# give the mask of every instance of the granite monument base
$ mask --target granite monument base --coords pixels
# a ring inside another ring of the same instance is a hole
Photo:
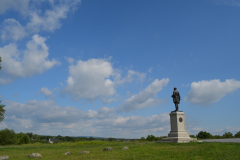
[[[169,114],[170,116],[171,131],[170,132],[168,135],[168,138],[164,138],[160,140],[162,141],[155,141],[157,142],[161,142],[163,143],[168,142],[183,143],[187,143],[193,141],[197,141],[197,138],[191,138],[187,132],[185,128],[185,113],[181,111],[175,111],[177,112],[172,112]]]

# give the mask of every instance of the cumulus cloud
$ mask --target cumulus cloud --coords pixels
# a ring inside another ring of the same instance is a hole
[[[129,112],[133,110],[142,109],[144,108],[156,106],[163,102],[162,100],[155,98],[156,99],[151,98],[154,97],[158,92],[162,90],[162,88],[168,84],[169,80],[168,78],[160,80],[157,79],[153,82],[143,91],[136,95],[134,95],[124,101],[123,104],[119,105],[119,108],[116,110],[119,112],[123,112],[121,111],[128,112]]]
[[[12,10],[18,11],[22,13],[26,13],[26,12],[28,9],[29,4],[29,0],[16,0],[18,1],[14,0],[1,0],[0,3],[0,14],[3,14],[5,11],[13,9]]]
[[[16,41],[21,39],[28,35],[29,34],[33,34],[37,33],[41,31],[49,31],[53,32],[56,29],[60,28],[61,26],[60,20],[63,19],[67,18],[68,13],[73,11],[77,8],[77,4],[80,3],[80,0],[64,0],[66,1],[60,0],[52,0],[48,1],[51,5],[50,9],[44,10],[44,9],[40,7],[40,4],[45,1],[34,1],[24,0],[1,0],[0,5],[0,13],[4,13],[6,10],[11,9],[18,11],[23,14],[27,20],[27,22],[26,26],[22,26],[17,20],[13,19],[6,19],[3,23],[3,27],[1,31],[2,35],[1,36],[2,40],[12,40]]]
[[[31,132],[39,134],[60,135],[64,134],[70,136],[89,135],[89,133],[95,133],[95,136],[112,137],[113,133],[116,137],[129,138],[139,138],[148,134],[159,134],[160,132],[166,134],[169,129],[169,113],[162,113],[158,115],[153,115],[148,117],[138,116],[125,117],[114,115],[115,108],[102,107],[97,110],[92,110],[84,111],[80,109],[73,107],[65,106],[67,107],[59,107],[55,102],[51,100],[47,101],[42,101],[30,100],[25,104],[15,102],[6,100],[5,99],[4,104],[6,104],[6,110],[7,110],[4,121],[0,125],[0,129],[9,128],[13,128],[17,132]]]
[[[44,88],[41,88],[41,90],[37,92],[37,94],[41,93],[45,95],[45,97],[49,97],[53,98],[54,96],[53,97],[53,92],[47,88],[46,87],[42,87]]]
[[[32,38],[32,40],[28,41],[26,47],[27,49],[23,51],[18,50],[16,44],[12,43],[3,47],[2,49],[0,46],[0,55],[2,58],[2,71],[8,74],[9,76],[14,77],[29,77],[34,75],[35,74],[40,74],[56,65],[60,65],[60,62],[59,62],[55,60],[49,61],[47,58],[49,54],[47,45],[45,44],[46,38],[38,36],[36,33]],[[2,79],[1,78],[0,82],[3,82],[0,84],[7,84],[6,80]]]
[[[145,73],[140,73],[129,69],[127,76],[121,79],[121,75],[118,70],[113,68],[112,64],[106,59],[90,59],[86,61],[79,60],[75,65],[72,58],[67,58],[67,60],[71,62],[69,68],[69,73],[70,75],[67,80],[67,86],[61,91],[62,95],[67,93],[70,94],[71,98],[75,100],[84,99],[89,101],[93,101],[99,98],[105,103],[116,101],[119,97],[107,99],[114,95],[116,91],[115,87],[120,84],[129,83],[134,80],[138,80],[142,81],[145,77]]]
[[[220,82],[219,78],[214,80],[206,81],[205,80],[197,82],[192,82],[191,85],[191,89],[188,93],[184,100],[184,101],[191,102],[191,104],[197,104],[204,105],[211,104],[218,101],[229,93],[231,93],[235,91],[239,88],[240,88],[240,81],[238,81],[234,79],[228,79],[224,82]]]
[[[6,19],[5,21],[4,19],[3,25],[3,29],[1,30],[2,36],[1,34],[1,38],[3,41],[8,40],[12,40],[16,41],[25,37],[26,35],[25,29],[23,28],[19,22],[14,19]]]
[[[69,72],[70,76],[68,77],[67,82],[68,86],[64,88],[62,92],[65,93],[69,93],[73,99],[78,99],[80,98],[88,100],[93,100],[97,98],[104,98],[110,96],[112,96],[116,91],[114,87],[114,82],[109,78],[114,75],[113,67],[112,66],[110,62],[109,62],[105,59],[90,59],[86,61],[79,60],[75,65],[72,64],[69,68]]]
[[[121,80],[121,75],[120,73],[116,73],[115,82],[115,84],[119,84],[130,83],[135,80],[138,81],[143,82],[146,76],[146,74],[145,73],[137,72],[132,70],[128,70],[128,71],[127,75],[123,78]]]

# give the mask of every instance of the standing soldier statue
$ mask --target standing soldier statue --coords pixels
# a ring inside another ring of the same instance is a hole
[[[178,111],[178,107],[179,109],[178,105],[180,102],[180,96],[179,92],[178,92],[176,87],[174,87],[173,95],[171,96],[173,99],[173,103],[175,103],[175,106],[176,110],[174,112]]]

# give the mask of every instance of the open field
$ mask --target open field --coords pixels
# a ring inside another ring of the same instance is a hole
[[[0,149],[0,156],[8,155],[9,159],[16,160],[22,160],[29,159],[28,155],[32,153],[40,153],[44,159],[53,160],[72,160],[87,159],[116,160],[120,159],[129,160],[138,160],[142,159],[146,160],[163,159],[175,159],[179,160],[194,159],[201,160],[212,159],[216,159],[220,160],[223,159],[240,160],[240,143],[221,143],[215,142],[209,143],[205,142],[199,143],[185,143],[180,144],[172,143],[161,143],[127,142],[118,142],[96,141],[85,142],[66,143],[52,144],[42,144],[38,143],[34,144],[9,146]],[[111,147],[115,150],[111,151],[102,151],[106,147]],[[79,151],[90,151],[90,154],[80,154]],[[71,151],[71,155],[65,155],[63,154],[68,151]],[[121,149],[126,146],[130,148],[127,150],[123,150]]]

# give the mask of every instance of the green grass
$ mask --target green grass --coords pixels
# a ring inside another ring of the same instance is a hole
[[[44,159],[53,160],[74,160],[85,159],[89,160],[93,159],[110,160],[116,160],[120,159],[129,160],[148,160],[171,159],[184,160],[188,159],[199,160],[208,160],[215,159],[219,160],[226,159],[235,160],[233,159],[240,160],[240,143],[225,143],[213,142],[209,143],[205,142],[197,143],[198,142],[192,143],[151,143],[137,144],[143,142],[128,143],[130,142],[118,142],[96,141],[85,142],[66,143],[52,144],[41,144],[39,143],[24,145],[7,146],[7,148],[0,148],[0,156],[7,155],[9,156],[9,159],[18,160],[22,160],[29,159],[28,155],[32,153],[40,153]],[[102,151],[106,147],[111,147],[115,150],[111,151]],[[90,154],[80,154],[79,151],[90,151]],[[63,154],[68,151],[71,151],[71,155],[65,155]],[[121,149],[126,146],[130,148],[127,150],[123,150]]]

